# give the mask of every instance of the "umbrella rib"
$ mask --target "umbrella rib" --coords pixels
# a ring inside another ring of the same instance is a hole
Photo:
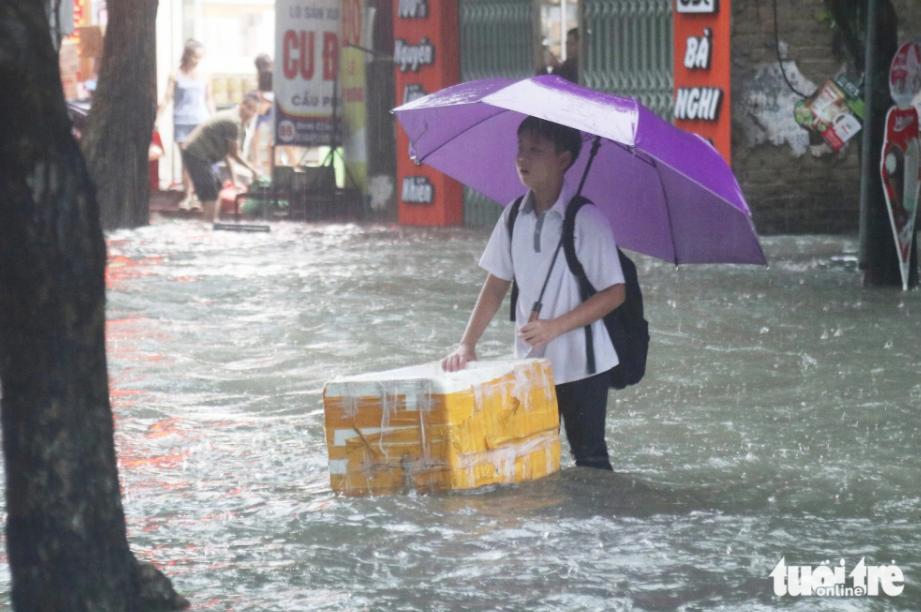
[[[509,112],[508,109],[500,109],[500,112],[494,114],[482,119],[467,127],[463,130],[440,144],[435,148],[420,159],[416,160],[418,164],[422,164],[429,157],[454,140],[483,123],[506,112]]]
[[[633,155],[642,161],[655,167],[666,203],[666,210],[669,217],[669,225],[676,265],[681,265],[677,260],[677,250],[674,243],[674,235],[670,212],[667,201],[667,197],[659,168],[660,163],[677,174],[714,196],[720,203],[731,208],[739,214],[743,215],[748,221],[756,240],[757,247],[762,257],[766,261],[763,249],[757,238],[757,232],[752,221],[751,212],[747,213],[734,205],[722,195],[717,193],[709,187],[670,164],[661,160],[654,155],[637,147],[632,148],[612,139],[605,138],[626,152]],[[637,155],[637,152],[642,152],[648,159]]]
[[[674,263],[676,266],[681,264],[678,260],[678,252],[674,237],[674,230],[669,202],[667,194],[661,174],[657,163],[652,163],[653,167],[655,168],[659,184],[665,204],[665,209],[668,220],[669,228],[669,236],[674,256]]]
[[[743,211],[731,203],[723,196],[717,193],[712,189],[666,162],[663,162],[654,156],[650,155],[650,159],[654,160],[657,173],[664,192],[664,186],[659,173],[658,164],[662,164],[682,177],[713,195],[722,204],[729,207],[747,219],[755,237],[755,241],[759,251],[766,262],[763,249],[760,243],[757,239],[757,231],[752,221],[751,213]],[[762,265],[768,265],[767,263]]]
[[[746,213],[732,204],[724,196],[717,193],[709,187],[668,163],[661,160],[654,155],[637,147],[632,147],[608,138],[603,138],[648,165],[655,167],[661,183],[661,178],[658,167],[660,164],[665,166],[679,175],[712,195],[724,204],[730,206],[750,219],[751,213]]]

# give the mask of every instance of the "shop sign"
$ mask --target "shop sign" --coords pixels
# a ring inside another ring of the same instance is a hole
[[[333,108],[341,102],[335,97],[339,63],[340,3],[336,0],[276,0],[276,58],[273,77],[276,102],[276,141],[283,144],[306,146],[330,145],[332,137]]]
[[[407,104],[425,96],[429,93],[418,83],[409,83],[404,86],[403,92],[403,96],[401,104]]]
[[[730,23],[731,13],[730,0],[674,0],[674,111],[675,125],[703,137],[713,144],[729,164],[731,159],[730,58]]]
[[[406,104],[455,84],[460,81],[458,1],[454,0],[392,0],[394,32],[394,74],[397,97],[402,96],[401,104]],[[463,193],[461,185],[449,177],[425,165],[416,165],[408,138],[402,128],[397,128],[397,183],[399,187],[398,218],[400,223],[416,225],[449,225],[463,222]]]
[[[719,0],[677,0],[677,13],[684,14],[717,13],[719,10]]]
[[[677,93],[674,114],[676,119],[691,120],[718,121],[720,114],[720,104],[723,93],[721,89],[709,87],[696,87],[692,88],[680,88]]]
[[[705,28],[703,36],[698,37],[694,36],[688,36],[686,43],[686,50],[684,60],[684,67],[690,70],[697,69],[709,69],[711,64],[712,38],[712,30]]]
[[[422,66],[434,65],[435,61],[435,48],[427,38],[423,38],[418,45],[409,44],[404,40],[398,38],[395,42],[394,61],[399,67],[401,72],[406,72],[410,70],[417,73]]]
[[[398,17],[404,19],[412,19],[416,18],[420,19],[427,18],[429,14],[429,7],[426,0],[398,0]]]
[[[401,200],[408,204],[432,204],[434,200],[435,189],[427,176],[409,176],[403,178],[401,196]]]

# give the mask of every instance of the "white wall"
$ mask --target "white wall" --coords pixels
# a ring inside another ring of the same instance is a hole
[[[196,0],[200,19],[196,19],[195,26],[196,36],[205,47],[207,67],[213,74],[255,75],[254,58],[261,53],[274,54],[275,5],[274,0]]]

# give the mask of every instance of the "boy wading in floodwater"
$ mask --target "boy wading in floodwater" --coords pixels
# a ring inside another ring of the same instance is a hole
[[[553,257],[560,242],[566,209],[576,192],[563,180],[566,170],[576,161],[582,147],[579,130],[531,117],[519,125],[516,165],[520,180],[529,190],[522,202],[510,236],[508,219],[512,206],[507,207],[495,228],[478,265],[489,272],[458,348],[441,362],[446,371],[462,370],[468,361],[476,360],[475,345],[499,308],[514,278],[520,290],[517,300],[515,358],[546,357],[552,364],[560,413],[576,465],[611,470],[605,439],[605,419],[610,370],[618,364],[618,357],[601,318],[625,302],[625,284],[614,238],[607,220],[595,206],[583,206],[575,217],[574,242],[577,258],[598,293],[582,303],[578,282],[563,257]],[[596,374],[589,374],[584,327],[591,324]],[[547,281],[539,316],[530,312]]]

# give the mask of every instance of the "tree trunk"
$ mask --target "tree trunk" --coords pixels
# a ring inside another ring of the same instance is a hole
[[[53,48],[43,0],[0,0],[0,104],[7,116],[0,125],[0,303],[0,380],[2,384],[2,436],[6,478],[6,538],[11,575],[13,607],[19,611],[104,611],[177,608],[185,602],[155,568],[136,562],[128,546],[114,448],[113,423],[108,393],[104,335],[106,254],[93,187],[66,114],[56,53]]]
[[[156,111],[156,56],[155,25],[158,0],[108,0],[109,19],[96,92],[81,143],[92,176],[96,186],[103,229],[138,227],[149,223],[149,191],[148,154]]]
[[[864,284],[870,286],[902,286],[898,256],[879,170],[885,131],[886,114],[893,103],[889,93],[888,76],[891,61],[898,48],[898,19],[890,0],[876,0],[878,8],[873,85],[872,116],[864,117],[864,129],[868,131],[870,139],[870,159],[869,192],[865,210],[861,214],[861,239],[860,267],[864,272]],[[858,72],[864,72],[868,24],[868,2],[854,2],[850,0],[824,0],[833,15],[851,64]],[[910,287],[918,284],[916,239],[912,246],[910,264]]]

